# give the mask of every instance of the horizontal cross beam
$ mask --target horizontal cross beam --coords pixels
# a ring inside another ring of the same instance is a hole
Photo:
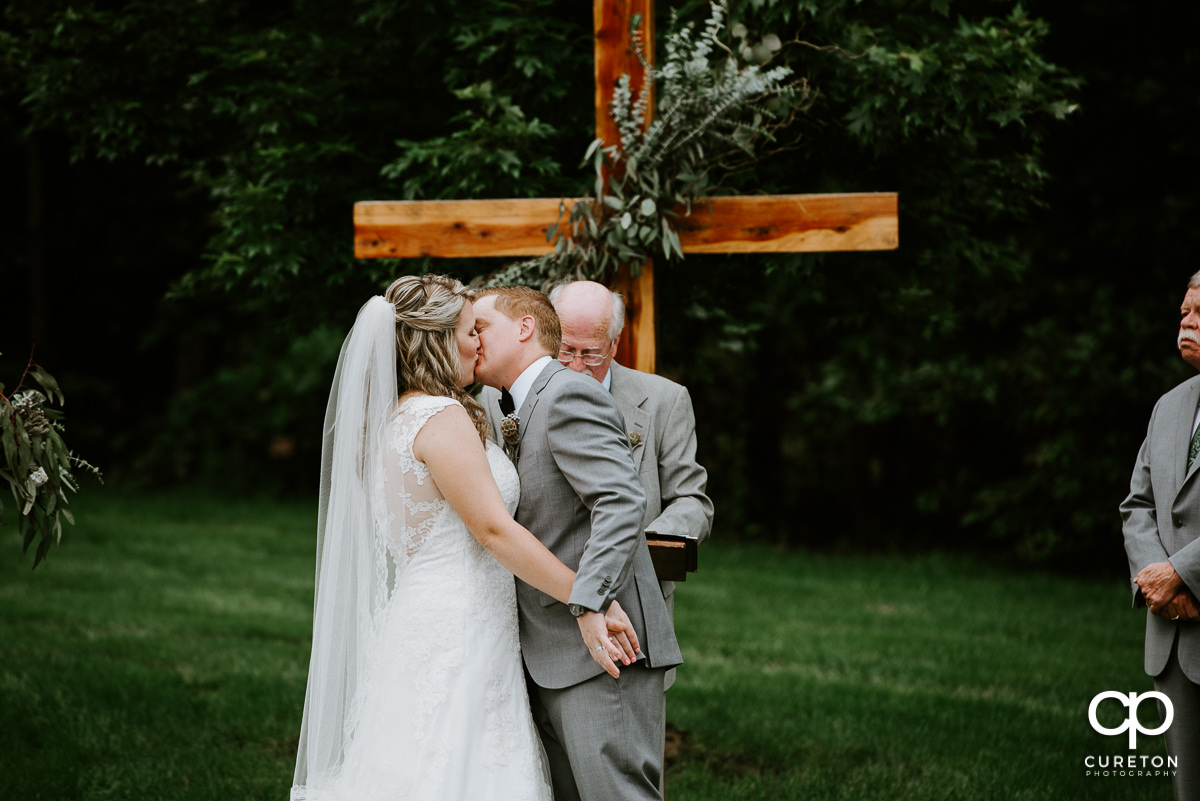
[[[888,250],[898,248],[898,196],[894,193],[825,194],[718,197],[694,201],[691,215],[679,219],[678,227],[683,253],[820,252],[862,250]],[[575,200],[541,199],[505,199],[501,200],[365,201],[354,205],[355,251],[356,258],[410,258],[427,256],[444,258],[540,256],[552,251],[545,232],[558,218],[560,203],[573,204]]]

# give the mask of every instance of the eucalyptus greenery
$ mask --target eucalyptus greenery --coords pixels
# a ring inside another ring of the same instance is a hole
[[[19,512],[18,526],[26,553],[35,539],[41,537],[34,559],[34,569],[45,558],[51,545],[61,541],[63,519],[74,525],[73,515],[66,509],[67,499],[66,490],[78,491],[78,484],[72,470],[78,468],[101,478],[98,469],[70,452],[63,439],[62,412],[48,406],[52,401],[64,406],[65,398],[56,380],[40,366],[31,360],[12,395],[5,395],[5,385],[0,383],[0,440],[3,444],[4,460],[0,470],[0,477],[9,483]],[[26,378],[35,381],[45,392],[25,385]],[[4,507],[0,501],[0,515]]]
[[[548,227],[547,238],[555,246],[552,254],[513,264],[488,278],[486,284],[548,285],[559,281],[586,279],[607,282],[621,265],[628,266],[636,276],[649,258],[683,259],[677,218],[691,213],[693,202],[702,195],[719,193],[720,178],[755,164],[761,143],[775,141],[775,133],[805,106],[810,94],[807,83],[786,66],[766,67],[781,47],[778,37],[770,34],[750,42],[749,31],[739,23],[729,32],[740,42],[735,50],[720,40],[728,13],[724,0],[710,4],[710,15],[702,27],[672,19],[661,66],[648,64],[637,17],[631,21],[635,51],[645,66],[645,86],[635,92],[628,74],[620,76],[609,111],[620,133],[620,142],[606,147],[599,138],[590,143],[581,166],[591,164],[595,175],[592,193],[569,206],[560,203],[560,221]],[[647,114],[651,97],[658,97],[654,118],[647,124]]]

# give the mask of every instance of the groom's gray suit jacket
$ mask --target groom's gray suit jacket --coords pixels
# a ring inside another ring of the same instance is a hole
[[[1146,437],[1138,454],[1131,480],[1129,495],[1120,506],[1125,546],[1132,578],[1149,564],[1169,560],[1186,585],[1195,593],[1200,590],[1200,478],[1200,457],[1189,472],[1186,467],[1194,417],[1200,397],[1200,375],[1179,385],[1161,397],[1152,412]],[[1145,671],[1155,677],[1166,667],[1175,635],[1179,635],[1178,657],[1182,670],[1191,681],[1200,683],[1200,624],[1173,622],[1148,612],[1145,649]],[[1134,605],[1144,605],[1140,590],[1133,585]]]
[[[520,442],[517,463],[522,495],[515,517],[568,566],[577,571],[570,601],[591,609],[604,610],[615,598],[630,617],[650,666],[658,668],[677,666],[682,660],[665,599],[657,580],[642,528],[646,498],[633,465],[628,436],[616,402],[597,381],[551,361],[538,376],[517,413],[520,421]],[[603,672],[581,645],[577,623],[564,604],[518,580],[521,643],[526,666],[537,685],[552,689],[570,687]],[[494,389],[480,397],[491,420],[497,421]]]

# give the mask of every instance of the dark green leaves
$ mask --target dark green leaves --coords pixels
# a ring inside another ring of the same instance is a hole
[[[0,478],[6,483],[16,502],[18,528],[25,552],[40,537],[34,558],[34,569],[45,558],[51,545],[61,541],[63,518],[73,524],[75,519],[65,508],[67,490],[76,491],[78,486],[73,470],[79,468],[100,478],[100,472],[93,466],[71,454],[62,437],[61,413],[48,407],[48,401],[64,405],[65,399],[56,379],[38,365],[31,363],[24,376],[32,378],[46,390],[46,394],[24,386],[24,378],[12,396],[5,396],[0,389],[0,442],[3,446],[4,460],[0,470]]]
[[[422,141],[400,140],[396,142],[403,155],[382,168],[381,175],[391,180],[404,179],[402,194],[405,199],[432,197],[471,197],[495,191],[498,176],[505,176],[508,196],[523,196],[528,190],[530,173],[547,177],[558,172],[559,164],[540,151],[541,143],[557,134],[555,129],[537,119],[528,119],[522,109],[507,95],[498,93],[490,80],[454,91],[455,97],[470,105],[452,120],[457,129],[451,134]]]

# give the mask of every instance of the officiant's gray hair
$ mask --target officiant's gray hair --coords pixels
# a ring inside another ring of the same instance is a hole
[[[609,289],[612,302],[606,334],[608,340],[614,340],[618,338],[625,325],[625,302],[623,296],[618,292]],[[575,285],[588,282],[569,282],[555,285],[549,292],[549,299],[552,305],[557,309],[567,289]]]
[[[1200,271],[1198,271],[1190,277],[1188,284],[1188,289],[1196,288],[1200,288]]]
[[[490,431],[484,410],[472,395],[458,385],[461,363],[456,336],[456,329],[464,306],[471,302],[469,291],[462,283],[451,277],[433,274],[417,276],[404,276],[395,280],[388,288],[383,297],[395,308],[398,388],[401,394],[413,390],[430,395],[450,397],[463,404],[485,443]]]

